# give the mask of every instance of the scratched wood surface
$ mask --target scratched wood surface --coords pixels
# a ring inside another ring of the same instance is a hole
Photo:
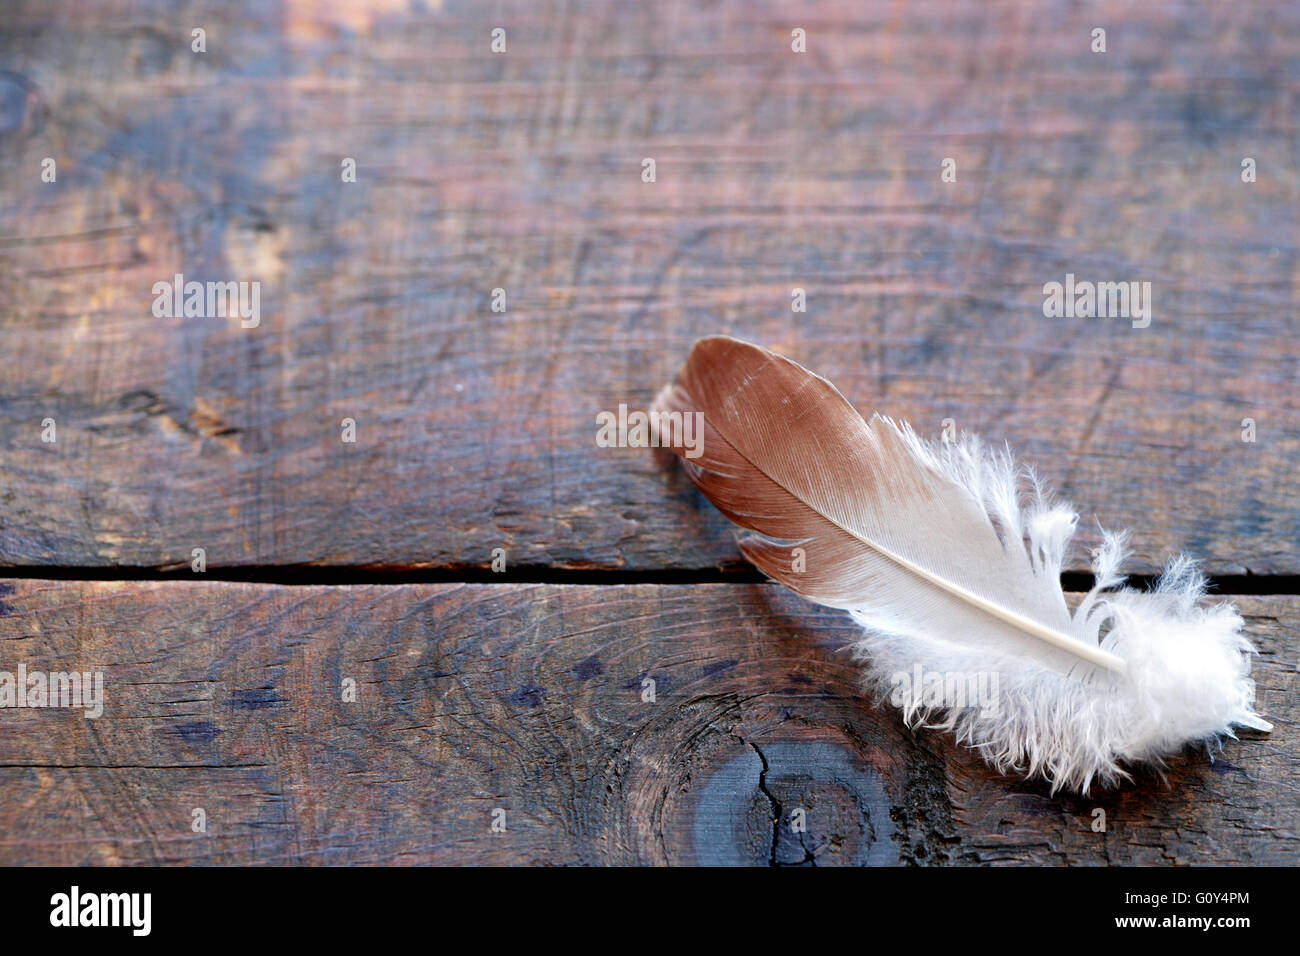
[[[1067,864],[1297,862],[1296,664],[1300,598],[1283,594],[1239,599],[1257,646],[1260,704],[1278,730],[1229,742],[1219,761],[1188,753],[1159,777],[1081,799],[992,774],[969,753],[857,697],[846,619],[761,584],[686,584],[705,569],[742,566],[727,526],[669,463],[641,449],[597,449],[595,414],[649,401],[700,335],[723,331],[761,341],[827,375],[862,411],[881,410],[935,434],[946,418],[1023,451],[1086,518],[1133,528],[1138,573],[1185,549],[1218,576],[1300,574],[1298,259],[1300,7],[1287,3],[849,2],[631,2],[10,0],[0,5],[0,560],[0,587],[0,668],[102,667],[109,683],[105,715],[0,709],[0,863],[422,863]],[[259,582],[40,580],[182,568],[202,546],[212,573],[274,576],[289,565],[467,574],[505,547],[510,567],[499,583],[279,587]],[[1092,281],[1151,281],[1152,321],[1044,318],[1041,288],[1070,274]],[[174,278],[261,283],[261,321],[154,318],[152,285]],[[564,586],[520,583],[552,569],[662,574],[682,585]],[[808,53],[790,52],[793,28],[807,30]],[[488,49],[495,26],[507,29],[507,53]],[[357,442],[340,441],[341,419],[357,421]],[[190,51],[193,28],[206,29],[207,53]],[[1096,26],[1107,29],[1107,52],[1089,50]],[[1256,160],[1258,181],[1241,182],[1242,158]],[[956,160],[957,182],[939,181],[944,158]],[[793,288],[806,290],[807,312],[791,312]]]
[[[725,330],[775,347],[828,376],[864,411],[879,409],[936,434],[945,418],[1021,449],[1090,520],[1133,527],[1139,572],[1187,549],[1217,575],[1300,573],[1294,471],[1300,459],[1296,127],[1300,66],[1300,5],[1285,3],[868,3],[664,2],[162,2],[20,0],[0,5],[0,565],[179,568],[202,546],[211,568],[309,564],[449,569],[484,566],[500,546],[515,567],[647,570],[735,566],[738,554],[722,522],[645,451],[595,448],[595,413],[645,402],[672,376],[696,336]],[[1070,273],[1092,281],[1151,281],[1153,320],[1043,318],[1041,287]],[[261,323],[152,317],[154,282],[187,279],[261,282]],[[492,27],[507,29],[507,53],[489,51]],[[807,313],[791,313],[791,288],[806,289]],[[190,52],[192,28],[207,30],[207,53]],[[793,28],[807,30],[808,53],[790,52]],[[1090,51],[1093,27],[1107,28],[1107,52]],[[1242,157],[1257,161],[1258,182],[1241,182]],[[356,444],[340,441],[341,419],[357,421]],[[939,182],[944,157],[957,161],[957,182]],[[343,158],[356,159],[358,182],[341,182]],[[43,158],[56,159],[57,182],[40,181]],[[657,182],[641,182],[643,158],[657,160]],[[506,313],[490,311],[492,289],[506,290]],[[41,442],[43,419],[56,420],[57,443]],[[1242,419],[1256,420],[1257,442],[1242,442]]]
[[[829,865],[914,863],[1159,864],[1300,863],[1300,761],[1295,654],[1300,633],[1300,598],[1250,597],[1239,602],[1260,653],[1255,667],[1260,707],[1277,728],[1271,735],[1244,732],[1212,763],[1202,751],[1174,760],[1164,782],[1143,773],[1134,784],[1084,797],[1050,794],[1045,786],[997,776],[944,736],[905,729],[896,712],[858,697],[854,665],[838,650],[854,633],[848,616],[809,605],[773,585],[624,586],[424,585],[293,588],[243,583],[28,581],[1,584],[0,648],[48,671],[75,660],[106,672],[105,711],[98,719],[52,710],[0,710],[0,863],[664,863]],[[350,677],[359,688],[355,702],[342,702],[341,684]],[[206,833],[192,832],[193,810],[205,811]],[[496,809],[504,810],[504,833],[491,831]],[[1097,808],[1105,812],[1105,832],[1093,832]]]

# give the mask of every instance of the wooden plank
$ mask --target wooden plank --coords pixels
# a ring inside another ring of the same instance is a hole
[[[8,174],[0,184],[0,353],[0,565],[183,567],[201,546],[211,567],[315,564],[454,568],[486,565],[499,546],[516,568],[709,568],[738,561],[728,530],[673,473],[641,450],[595,448],[595,413],[649,401],[700,335],[726,330],[778,348],[831,378],[859,407],[906,418],[933,435],[946,418],[1021,449],[1090,520],[1133,528],[1141,573],[1186,549],[1217,574],[1300,573],[1292,476],[1300,460],[1294,148],[1300,8],[1290,3],[1157,5],[988,2],[901,5],[693,3],[230,3],[179,16],[164,2],[6,3],[0,11],[0,146]],[[1122,320],[1045,319],[1041,287],[1070,273],[1092,281],[1152,281],[1154,318],[1146,329]],[[153,285],[179,273],[193,280],[261,281],[262,323],[152,317]],[[490,53],[489,30],[507,27],[507,53]],[[208,29],[208,53],[190,52],[190,29]],[[1258,182],[1240,182],[1242,157],[1257,159]],[[807,29],[808,53],[790,52],[793,27]],[[791,313],[791,288],[807,290],[808,312]],[[1108,52],[1092,53],[1090,33],[1108,27]],[[341,183],[342,158],[357,159],[358,182]],[[59,161],[56,184],[38,177],[45,156]],[[942,158],[957,160],[957,182],[939,182]],[[340,441],[342,418],[356,419],[358,442]],[[657,182],[641,182],[642,158],[657,159]],[[44,418],[57,421],[57,444],[40,441]],[[507,313],[490,311],[492,289],[505,289]],[[1258,441],[1242,442],[1242,419],[1256,420]]]
[[[21,581],[0,582],[0,669],[103,669],[106,703],[97,720],[65,710],[0,710],[0,865],[93,863],[328,864],[393,863],[1045,864],[1290,863],[1300,860],[1296,669],[1300,597],[1247,597],[1239,602],[1260,653],[1255,669],[1260,706],[1278,729],[1229,742],[1217,762],[1195,752],[1171,762],[1165,782],[1146,773],[1130,786],[1081,798],[992,773],[969,752],[934,733],[906,731],[896,712],[859,698],[854,667],[838,650],[855,632],[847,618],[767,585],[633,586],[424,585],[286,588],[251,583]],[[348,677],[358,682],[356,702],[343,703],[339,688]],[[206,812],[206,833],[191,832],[196,807]],[[504,810],[505,832],[490,831],[496,808]],[[808,830],[796,834],[790,821],[801,808]],[[1091,829],[1098,808],[1106,813],[1106,833]],[[653,702],[644,699],[644,680],[655,681]]]

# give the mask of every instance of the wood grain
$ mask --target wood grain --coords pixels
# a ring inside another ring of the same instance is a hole
[[[1139,572],[1184,549],[1217,574],[1300,573],[1294,471],[1300,461],[1296,121],[1300,77],[1300,6],[1286,3],[809,3],[793,14],[774,2],[321,3],[311,0],[178,6],[158,0],[17,1],[0,9],[0,355],[0,565],[179,568],[202,546],[211,568],[306,564],[408,568],[481,568],[501,546],[514,567],[637,569],[732,567],[739,559],[726,527],[673,472],[642,450],[595,448],[595,413],[649,401],[700,335],[725,331],[773,346],[830,378],[864,411],[878,409],[936,434],[945,418],[1023,451],[1086,516],[1133,529]],[[1088,280],[1152,281],[1155,317],[1145,330],[1120,320],[1044,319],[1041,286],[1069,273]],[[151,285],[181,272],[189,279],[262,282],[262,324],[153,318]],[[409,818],[428,846],[478,837],[434,832],[441,812]],[[257,830],[280,854],[310,853],[279,842],[313,820]],[[210,776],[258,788],[257,774],[215,769]],[[491,27],[508,29],[507,54],[489,52]],[[1108,28],[1107,53],[1090,52],[1092,27]],[[808,312],[791,314],[791,288],[807,289]],[[808,53],[790,52],[792,28],[807,29]],[[342,418],[357,420],[357,444],[340,442]],[[207,29],[208,52],[190,52],[193,27]],[[1240,182],[1244,156],[1257,159],[1258,182]],[[40,181],[42,158],[57,159],[57,183]],[[939,182],[944,157],[957,160],[957,183]],[[357,159],[358,182],[340,182],[343,158]],[[506,289],[507,313],[490,312],[492,289]],[[657,182],[641,182],[642,158],[656,158]],[[57,444],[41,443],[44,418],[57,420]],[[171,851],[155,841],[134,850],[141,859]],[[1240,440],[1245,417],[1257,421],[1258,441]]]
[[[102,669],[106,676],[106,710],[97,720],[64,710],[0,710],[0,864],[318,864],[506,863],[825,865],[856,864],[1294,864],[1300,861],[1300,754],[1297,747],[1297,671],[1300,598],[1243,598],[1239,603],[1260,653],[1255,668],[1260,706],[1277,730],[1230,741],[1217,761],[1192,752],[1172,762],[1165,781],[1142,773],[1134,785],[1081,797],[1049,794],[1046,786],[998,776],[942,735],[905,730],[896,712],[859,698],[853,665],[838,650],[854,633],[849,620],[768,585],[634,586],[416,585],[290,588],[240,583],[0,581],[0,669]],[[191,832],[193,809],[206,811],[207,832]],[[358,682],[356,702],[341,701],[345,678]],[[496,808],[505,810],[505,832],[490,831]],[[1091,829],[1098,807],[1106,813],[1106,832]],[[644,699],[644,680],[655,681],[653,703]],[[790,826],[801,809],[807,832]]]

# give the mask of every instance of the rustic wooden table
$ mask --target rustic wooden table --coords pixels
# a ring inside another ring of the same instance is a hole
[[[1238,4],[761,2],[259,2],[175,5],[161,0],[20,0],[0,6],[0,668],[103,670],[108,704],[98,720],[64,710],[0,710],[0,863],[1280,863],[1300,861],[1300,760],[1297,753],[1298,405],[1300,6],[1279,1]],[[1140,575],[1181,549],[1198,556],[1249,621],[1261,707],[1277,730],[1230,741],[1217,761],[1190,751],[1158,775],[1083,798],[997,775],[945,737],[904,728],[897,713],[858,697],[848,619],[762,583],[742,562],[726,524],[670,464],[643,450],[595,447],[595,413],[648,402],[699,336],[724,330],[772,346],[831,378],[851,400],[938,433],[945,418],[1025,453],[1086,516],[1133,529]],[[1153,320],[1044,318],[1042,286],[1066,277],[1153,283]],[[260,281],[260,321],[154,317],[154,283],[185,279]]]

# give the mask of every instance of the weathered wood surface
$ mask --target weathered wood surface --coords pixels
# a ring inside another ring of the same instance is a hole
[[[595,448],[595,413],[649,400],[699,335],[726,330],[778,348],[831,378],[863,410],[880,409],[934,434],[946,417],[1024,451],[1089,518],[1134,528],[1138,572],[1185,548],[1216,574],[1297,573],[1297,232],[1296,105],[1300,79],[1300,6],[1290,3],[1035,4],[977,0],[941,4],[692,2],[362,3],[289,0],[177,7],[162,0],[0,4],[0,565],[182,567],[203,546],[211,568],[309,563],[417,568],[482,566],[502,546],[515,566],[628,569],[701,568],[738,560],[725,524],[645,451]],[[180,272],[192,279],[262,282],[262,322],[154,319],[151,286]],[[1070,273],[1085,279],[1153,282],[1153,321],[1044,319],[1041,287]],[[508,29],[507,54],[488,51],[493,26]],[[1108,29],[1107,53],[1090,52],[1092,27]],[[190,30],[207,29],[208,53],[190,52]],[[807,29],[808,53],[790,52],[792,28]],[[808,313],[791,314],[794,286],[807,289]],[[1258,183],[1240,182],[1244,156],[1258,161]],[[340,182],[342,158],[357,159],[358,182]],[[357,444],[340,442],[342,418],[357,420]],[[944,157],[958,161],[957,183],[939,182]],[[42,158],[57,160],[57,183],[40,182]],[[657,183],[640,181],[642,158],[657,159]],[[40,442],[45,417],[57,420],[57,444]],[[488,310],[496,287],[506,289],[508,313]],[[1257,420],[1258,442],[1240,441],[1245,417]]]
[[[242,583],[22,581],[0,583],[0,647],[5,668],[105,670],[107,704],[98,720],[55,710],[0,710],[0,863],[375,863],[1117,864],[1300,863],[1300,753],[1297,746],[1298,597],[1245,598],[1239,602],[1260,652],[1255,669],[1260,707],[1277,726],[1273,735],[1244,733],[1212,764],[1201,751],[1174,761],[1166,783],[1143,773],[1133,785],[1089,796],[1049,795],[1046,786],[997,776],[944,736],[905,730],[894,711],[859,698],[854,667],[839,649],[854,633],[845,615],[808,605],[773,585],[656,586],[434,585],[289,588]],[[358,682],[356,703],[341,702],[345,678]],[[206,811],[207,833],[190,830],[195,807]],[[489,830],[496,807],[505,810],[505,833]],[[807,833],[792,832],[792,814],[804,809]],[[1092,831],[1096,808],[1106,811],[1106,833]],[[642,700],[645,678],[655,680],[655,702]]]

